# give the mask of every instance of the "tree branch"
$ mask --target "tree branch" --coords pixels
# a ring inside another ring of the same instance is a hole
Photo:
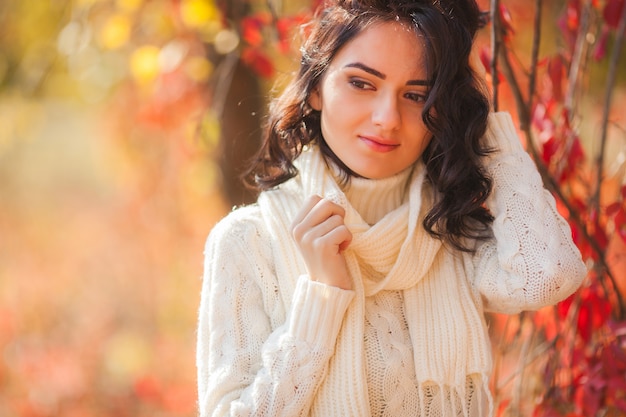
[[[531,56],[531,62],[529,78],[528,98],[527,105],[528,109],[532,109],[533,103],[533,99],[535,94],[537,71],[539,51],[540,48],[541,32],[542,8],[543,0],[535,0],[535,14],[533,32],[533,40]]]
[[[603,178],[603,170],[608,132],[609,117],[611,105],[616,79],[618,65],[624,40],[624,36],[626,29],[626,5],[622,9],[622,13],[611,53],[608,74],[605,89],[605,93],[603,105],[603,110],[601,122],[600,149],[596,160],[597,168],[597,174],[595,191],[593,203],[597,213],[600,213],[600,201],[601,185]]]
[[[494,111],[498,111],[499,81],[497,60],[500,53],[501,41],[502,43],[501,36],[500,12],[500,0],[491,0],[490,7],[490,18],[492,23],[490,32],[492,49],[492,56],[490,64],[492,77],[492,83],[493,97],[492,102]]]
[[[576,42],[571,60],[568,78],[568,88],[566,96],[564,99],[564,105],[570,115],[570,119],[572,118],[573,110],[574,96],[576,92],[579,78],[579,72],[586,45],[587,45],[587,37],[589,26],[590,17],[592,5],[592,0],[586,1],[584,9],[582,11],[581,21]]]
[[[529,76],[529,83],[527,103],[525,107],[531,112],[533,108],[533,101],[535,94],[538,60],[541,37],[542,6],[543,2],[542,0],[536,0],[535,5],[535,15],[533,31],[533,40],[531,58],[531,64]],[[535,159],[537,161],[538,152],[535,143],[532,141],[528,141],[527,144],[528,148]],[[528,122],[530,125],[531,119],[530,113]]]
[[[521,88],[513,69],[506,50],[503,50],[499,57],[502,64],[502,72],[511,88],[514,99],[518,110],[520,122],[520,128],[525,131],[530,125],[530,113],[527,106],[527,102],[523,95]]]

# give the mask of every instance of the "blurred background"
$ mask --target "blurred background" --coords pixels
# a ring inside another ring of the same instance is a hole
[[[296,62],[298,27],[317,4],[311,1],[161,0],[1,0],[0,5],[0,416],[192,416],[196,415],[195,330],[201,280],[204,242],[213,224],[236,205],[252,201],[255,197],[235,180],[259,140],[259,129],[267,99],[278,91]],[[553,23],[568,10],[564,0],[546,5],[542,54],[559,50],[563,31]],[[612,157],[607,164],[619,194],[625,160],[623,119],[619,119],[607,147]],[[533,13],[522,0],[507,2],[514,12],[515,47],[530,49]],[[586,79],[588,91],[602,84],[607,72],[605,63]],[[602,96],[591,94],[579,104],[581,114],[597,108]],[[615,99],[624,109],[624,65],[618,75]],[[502,91],[503,107],[514,101],[511,92]],[[597,124],[580,124],[581,131],[597,132]],[[581,141],[582,149],[593,150],[593,140]],[[489,44],[488,31],[478,41]]]
[[[224,195],[216,149],[220,130],[217,116],[209,111],[218,60],[236,48],[239,41],[215,3],[208,1],[76,0],[3,0],[0,4],[0,416],[195,416],[195,326],[202,268],[203,243],[211,227],[232,204]]]

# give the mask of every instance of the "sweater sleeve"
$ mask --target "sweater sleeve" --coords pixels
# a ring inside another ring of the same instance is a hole
[[[212,230],[205,249],[205,268],[200,306],[197,351],[199,407],[201,417],[234,416],[296,416],[307,415],[317,389],[325,374],[345,312],[353,296],[353,291],[346,291],[311,281],[305,276],[299,278],[293,295],[292,309],[286,313],[286,322],[274,324],[280,289],[275,286],[269,240],[256,216],[245,216],[246,209],[239,209],[240,213],[232,213]]]
[[[494,217],[492,228],[493,238],[481,243],[474,257],[474,268],[475,284],[485,303],[485,310],[506,313],[515,313],[525,310],[534,310],[560,301],[576,291],[586,274],[586,268],[573,241],[569,225],[557,211],[554,198],[543,186],[542,180],[533,161],[521,146],[509,113],[490,114],[486,138],[487,144],[497,150],[486,160],[486,168],[493,181],[493,190],[486,204]]]

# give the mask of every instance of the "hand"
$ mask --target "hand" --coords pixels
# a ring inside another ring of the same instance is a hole
[[[341,206],[315,195],[308,198],[293,222],[292,229],[292,234],[303,257],[310,277],[313,280],[344,289],[352,289],[352,282],[343,253],[352,240],[352,234],[344,224],[345,211]]]

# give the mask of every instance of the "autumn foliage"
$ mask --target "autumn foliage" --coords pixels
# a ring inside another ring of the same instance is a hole
[[[295,68],[301,25],[319,5],[319,1],[270,2],[252,0],[76,0],[71,2],[30,1],[0,3],[0,196],[3,202],[0,225],[0,416],[195,416],[195,329],[204,239],[213,224],[234,202],[225,196],[224,160],[236,163],[237,151],[223,158],[223,134],[228,119],[236,121],[247,97],[234,97],[235,107],[225,106],[234,87],[241,84],[234,61],[255,76],[254,85],[265,99],[280,89],[285,75]],[[625,0],[480,0],[481,9],[490,10],[490,23],[477,37],[477,49],[487,72],[495,106],[513,113],[521,137],[568,223],[590,271],[581,289],[559,305],[518,315],[489,317],[496,362],[493,384],[498,416],[577,417],[626,415],[626,122]],[[264,107],[245,111],[261,115]]]
[[[623,0],[587,1],[570,0],[565,2],[556,20],[560,32],[559,47],[545,56],[539,56],[539,46],[542,39],[541,14],[548,4],[537,0],[533,12],[536,18],[532,35],[532,44],[525,63],[513,43],[516,36],[515,11],[504,2],[495,2],[498,8],[492,15],[492,39],[496,45],[497,57],[484,50],[483,58],[495,82],[496,93],[500,81],[516,107],[521,133],[542,174],[547,188],[555,195],[558,205],[571,226],[574,239],[589,267],[588,277],[579,291],[558,305],[538,312],[505,319],[504,332],[498,343],[501,364],[505,364],[507,355],[516,357],[512,375],[518,382],[507,390],[496,383],[496,393],[500,395],[501,415],[566,416],[570,417],[626,415],[626,319],[623,295],[626,288],[626,235],[624,231],[626,200],[624,113],[617,110],[624,102],[619,95],[617,74],[626,24],[626,8]],[[599,67],[603,70],[602,84],[591,76]],[[507,342],[521,344],[521,348],[512,352],[506,348]],[[602,93],[594,97],[592,88],[599,88]]]

